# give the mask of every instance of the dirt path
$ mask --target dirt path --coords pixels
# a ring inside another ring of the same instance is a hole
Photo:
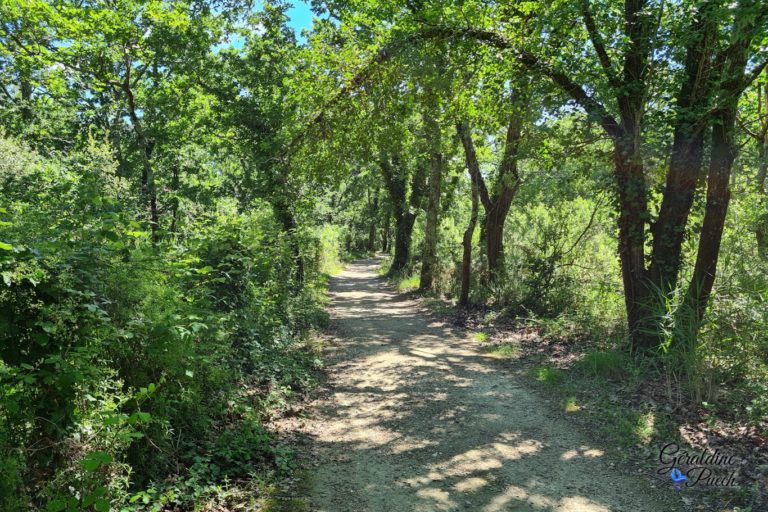
[[[601,450],[591,446],[557,414],[547,410],[540,398],[514,377],[477,352],[462,334],[430,321],[418,311],[417,304],[393,293],[376,275],[377,259],[354,263],[331,282],[332,314],[339,335],[328,355],[329,395],[319,404],[312,428],[318,462],[309,478],[309,510],[321,512],[390,512],[454,510],[477,511],[669,511],[678,509],[673,491],[652,487],[647,478],[616,473]]]

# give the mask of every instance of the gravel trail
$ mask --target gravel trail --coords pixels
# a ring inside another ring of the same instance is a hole
[[[327,395],[317,404],[311,428],[317,459],[308,477],[308,509],[316,512],[509,511],[659,512],[677,510],[679,499],[671,490],[651,486],[650,478],[615,472],[607,455],[590,443],[522,381],[473,348],[466,335],[432,320],[414,302],[398,294],[375,274],[379,260],[373,259],[353,263],[331,282],[331,313],[337,336],[327,354]]]

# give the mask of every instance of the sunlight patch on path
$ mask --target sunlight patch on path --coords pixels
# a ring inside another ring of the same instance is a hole
[[[556,410],[549,410],[535,393],[475,348],[470,336],[424,316],[417,303],[393,292],[375,273],[377,260],[357,262],[331,281],[331,312],[336,338],[328,350],[328,396],[317,405],[318,416],[310,425],[320,462],[311,475],[310,512],[511,511],[602,512],[672,512],[676,496],[659,489],[652,489],[646,479],[632,475],[618,475],[606,465],[604,452],[588,444]]]

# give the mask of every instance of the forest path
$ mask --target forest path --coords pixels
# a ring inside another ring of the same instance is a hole
[[[494,511],[676,511],[674,492],[652,487],[647,477],[624,475],[612,469],[602,451],[595,448],[518,379],[472,348],[467,335],[430,320],[419,308],[417,303],[398,294],[376,275],[379,260],[373,259],[353,263],[331,281],[331,313],[337,336],[327,354],[328,392],[318,405],[310,427],[318,459],[308,478],[309,510],[321,512]]]

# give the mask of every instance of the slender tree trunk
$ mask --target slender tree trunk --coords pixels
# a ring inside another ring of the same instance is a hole
[[[656,323],[656,306],[645,265],[645,237],[648,215],[646,183],[639,154],[639,138],[631,133],[615,141],[614,156],[615,176],[620,207],[618,222],[619,232],[619,253],[629,333],[634,349],[649,350],[656,346],[659,340]]]
[[[760,143],[758,151],[759,158],[758,171],[756,183],[757,192],[760,196],[760,203],[763,208],[758,224],[755,229],[758,253],[762,260],[768,261],[768,214],[764,212],[768,209],[768,191],[766,191],[766,178],[768,174],[768,141],[764,135],[763,139]]]
[[[471,207],[470,220],[464,233],[462,242],[463,252],[461,271],[461,287],[458,306],[463,307],[468,306],[471,281],[472,245],[472,240],[477,224],[479,205],[479,191],[477,181],[473,173],[469,173],[471,184]],[[467,167],[471,163],[467,160]]]
[[[389,242],[390,237],[389,237],[391,217],[391,213],[388,207],[385,214],[384,221],[381,232],[381,240],[382,252],[388,253],[390,249]]]
[[[288,235],[289,244],[294,260],[294,277],[297,289],[304,285],[305,275],[304,261],[301,252],[301,247],[297,232],[298,224],[292,211],[286,199],[282,197],[272,200],[272,206],[276,217],[281,224],[284,232]]]
[[[142,193],[149,203],[151,237],[153,245],[157,244],[159,240],[159,216],[154,171],[152,165],[152,155],[154,143],[148,140],[142,126],[142,124],[137,114],[135,99],[131,86],[130,64],[126,64],[126,75],[122,87],[127,99],[128,111],[136,136],[141,155],[142,167]]]
[[[421,269],[419,291],[425,292],[433,289],[437,264],[437,251],[439,214],[443,167],[443,156],[441,152],[441,140],[440,127],[429,112],[425,117],[425,128],[427,132],[428,144],[430,151],[430,173],[428,189],[428,198]]]
[[[372,253],[375,252],[375,243],[378,211],[379,205],[379,189],[378,186],[374,189],[373,197],[369,199],[369,229],[367,245],[367,250]]]
[[[19,88],[21,98],[21,109],[20,107],[22,121],[27,124],[32,121],[33,117],[32,102],[32,87],[29,70],[25,68],[22,70]]]
[[[766,180],[768,177],[768,84],[765,85],[759,84],[757,88],[757,95],[758,105],[757,110],[758,114],[761,118],[760,126],[760,130],[756,137],[756,141],[758,150],[758,170],[755,183],[755,189],[759,197],[761,209],[761,213],[755,231],[758,254],[763,261],[768,261],[768,190],[766,190]]]
[[[703,318],[714,284],[722,237],[730,196],[730,175],[736,152],[734,141],[733,124],[735,120],[735,110],[729,119],[720,119],[724,124],[714,124],[712,131],[711,159],[707,187],[706,209],[700,236],[696,262],[687,295],[689,308],[681,313],[691,316],[688,318],[681,318],[681,332],[689,343],[695,343],[698,328]]]
[[[718,92],[719,106],[715,111],[712,121],[712,140],[705,213],[700,234],[697,257],[687,295],[687,301],[694,325],[686,326],[687,334],[686,339],[690,343],[696,343],[697,334],[709,301],[714,284],[725,222],[730,199],[730,180],[733,163],[737,155],[738,149],[735,130],[739,99],[747,83],[744,76],[752,38],[750,31],[743,26],[737,27],[745,20],[737,20],[737,26],[733,34],[733,42],[724,55],[720,87]]]
[[[406,179],[403,170],[399,168],[397,159],[390,160],[389,156],[383,154],[380,158],[380,166],[392,206],[395,224],[394,256],[387,274],[391,276],[403,270],[407,265],[409,253],[412,224],[408,218],[409,213],[407,208],[406,195]]]
[[[714,3],[705,4],[697,17],[692,23],[686,49],[685,77],[677,96],[675,122],[670,164],[657,220],[651,228],[653,236],[649,274],[651,280],[666,298],[676,287],[681,264],[681,254],[689,215],[691,211],[698,182],[702,175],[706,123],[701,122],[702,116],[706,114],[711,86],[711,77],[714,40],[717,35]]]
[[[389,277],[399,274],[407,268],[409,260],[412,235],[416,215],[411,213],[406,213],[399,218],[396,223],[396,227],[394,247],[394,256],[388,273]]]
[[[126,163],[122,148],[122,138],[118,128],[121,122],[122,112],[119,106],[115,110],[114,118],[110,124],[109,129],[109,139],[111,140],[114,151],[114,155],[117,162],[116,176],[120,178],[127,178],[126,169]]]
[[[503,240],[505,222],[512,202],[519,188],[521,182],[518,170],[518,157],[522,136],[523,116],[526,105],[524,99],[520,95],[512,97],[515,109],[508,124],[504,152],[500,166],[499,179],[490,202],[491,208],[486,211],[484,229],[486,240],[489,277],[492,282],[498,279],[504,274],[504,263]]]
[[[504,269],[503,250],[503,239],[504,225],[512,202],[520,186],[521,182],[518,171],[518,153],[522,137],[523,111],[525,103],[516,100],[516,111],[512,116],[508,124],[504,152],[500,166],[497,180],[494,184],[494,194],[490,195],[480,170],[468,122],[464,121],[457,124],[457,132],[463,144],[467,166],[470,174],[477,183],[479,195],[485,213],[481,227],[481,242],[484,246],[488,267],[488,276],[491,281],[499,278]]]
[[[172,168],[172,175],[171,186],[174,196],[172,202],[172,219],[169,231],[172,235],[176,235],[177,231],[177,225],[179,205],[180,201],[178,196],[179,182],[179,166],[177,162]]]

